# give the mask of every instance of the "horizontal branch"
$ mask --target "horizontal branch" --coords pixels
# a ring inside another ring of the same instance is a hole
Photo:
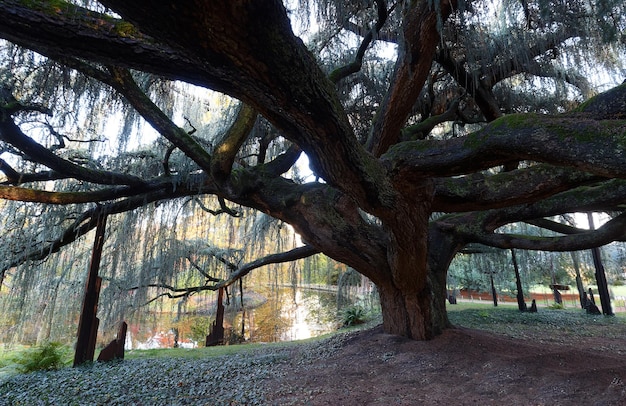
[[[474,234],[472,237],[473,241],[486,245],[499,248],[512,248],[532,250],[551,251],[571,251],[588,249],[602,246],[614,241],[626,239],[626,212],[605,223],[605,224],[598,229],[574,233],[576,234],[554,237],[543,237],[507,234],[487,234],[478,236]]]
[[[538,164],[532,166],[507,172],[503,172],[491,175],[479,173],[457,178],[441,178],[435,179],[435,194],[433,205],[435,211],[449,212],[499,208],[537,201],[572,188],[588,184],[603,179],[597,176],[567,168],[557,167],[544,164]]]
[[[494,121],[481,130],[467,136],[444,141],[434,140],[413,141],[401,143],[394,146],[381,158],[393,176],[402,179],[420,179],[426,177],[456,176],[483,170],[515,161],[526,160],[548,163],[559,166],[566,166],[601,176],[626,178],[626,154],[614,153],[623,150],[626,139],[626,120],[609,120],[599,121],[587,119],[583,113],[577,116],[554,117],[532,114],[517,114],[503,117]]]
[[[8,186],[0,185],[0,199],[28,202],[63,205],[87,203],[100,202],[117,199],[123,197],[135,196],[150,191],[172,189],[172,182],[165,182],[153,187],[146,186],[141,188],[126,186],[122,186],[94,191],[76,192],[61,192],[40,190],[13,186]]]
[[[226,287],[231,285],[249,273],[253,270],[266,265],[277,263],[289,262],[315,255],[321,251],[309,245],[305,245],[282,253],[274,254],[269,255],[251,262],[240,267],[236,271],[232,272],[226,280],[222,281],[214,286],[214,290],[215,290],[221,287]]]

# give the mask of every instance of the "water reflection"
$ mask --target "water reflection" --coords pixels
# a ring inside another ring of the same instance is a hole
[[[336,291],[296,287],[285,288],[284,287],[244,293],[244,307],[241,306],[240,298],[232,298],[226,307],[224,322],[227,343],[234,343],[242,341],[253,342],[272,342],[305,339],[331,332],[337,328],[337,310]],[[197,311],[177,318],[171,313],[153,314],[134,323],[129,323],[126,349],[132,349],[187,347],[202,346],[210,324],[214,319],[215,303],[207,301],[199,304],[205,311]]]
[[[273,291],[272,298],[262,305],[251,310],[247,323],[249,327],[246,340],[254,342],[268,342],[298,340],[317,336],[336,330],[336,294],[332,292],[311,289],[295,288],[281,288]]]

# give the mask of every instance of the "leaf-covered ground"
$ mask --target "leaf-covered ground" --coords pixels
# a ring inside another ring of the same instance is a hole
[[[626,405],[626,323],[623,317],[588,316],[581,311],[541,310],[535,314],[521,314],[511,307],[482,307],[450,311],[451,320],[458,327],[429,342],[417,342],[386,334],[378,327],[334,335],[326,339],[296,344],[231,347],[234,352],[213,352],[208,349],[190,350],[189,356],[144,357],[106,365],[97,364],[92,367],[14,376],[0,384],[0,405],[66,404],[87,405],[237,405],[248,404],[271,405],[573,405]]]

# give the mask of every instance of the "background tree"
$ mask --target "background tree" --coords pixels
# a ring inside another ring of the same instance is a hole
[[[21,238],[2,267],[2,275],[29,261],[40,261],[94,227],[97,212],[134,215],[139,230],[151,227],[144,217],[179,209],[169,224],[193,221],[196,215],[181,201],[194,196],[215,196],[216,212],[236,214],[230,203],[257,210],[291,225],[306,243],[296,257],[321,252],[369,277],[379,289],[385,331],[418,339],[431,339],[449,325],[445,310],[445,272],[457,251],[471,242],[495,247],[560,251],[584,249],[624,238],[626,155],[624,149],[626,87],[619,86],[575,107],[594,92],[594,83],[586,79],[590,69],[614,76],[623,58],[623,4],[619,2],[480,1],[350,2],[314,1],[284,5],[279,1],[128,2],[115,0],[81,2],[8,0],[0,3],[0,35],[14,45],[5,46],[5,87],[0,104],[0,131],[5,179],[0,196],[8,200],[58,205],[51,209],[37,204],[24,204],[9,239],[30,227],[42,230],[42,236]],[[501,232],[501,226],[524,221],[550,229],[564,231],[554,216],[578,211],[610,211],[612,219],[596,231],[571,230],[559,237],[533,238]],[[234,121],[224,114],[220,128],[200,127],[203,103],[200,88],[208,88],[240,100]],[[123,123],[109,150],[96,148],[97,140],[110,130],[113,107]],[[139,115],[159,136],[145,152],[134,149],[132,133],[140,140],[151,137],[145,127],[135,127]],[[316,178],[307,182],[290,172],[304,151]],[[292,23],[305,17],[314,21],[305,26],[310,48],[293,32]],[[214,288],[232,283],[247,272],[236,272],[206,283]],[[31,267],[24,277],[37,279]]]

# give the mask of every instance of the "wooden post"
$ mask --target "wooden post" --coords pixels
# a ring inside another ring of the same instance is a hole
[[[106,215],[98,214],[96,232],[91,260],[85,288],[85,294],[78,326],[77,341],[73,365],[75,367],[87,362],[92,362],[95,350],[95,346],[98,326],[98,320],[96,316],[101,280],[98,276],[100,262],[104,240],[106,224]]]
[[[224,340],[224,329],[223,325],[224,317],[224,306],[223,304],[224,288],[220,287],[218,291],[218,298],[216,319],[213,324],[209,335],[206,336],[205,346],[213,346],[223,344]]]
[[[115,360],[124,360],[124,347],[126,339],[127,329],[127,322],[122,321],[119,326],[117,337],[108,344],[100,353],[97,360],[104,362]]]

